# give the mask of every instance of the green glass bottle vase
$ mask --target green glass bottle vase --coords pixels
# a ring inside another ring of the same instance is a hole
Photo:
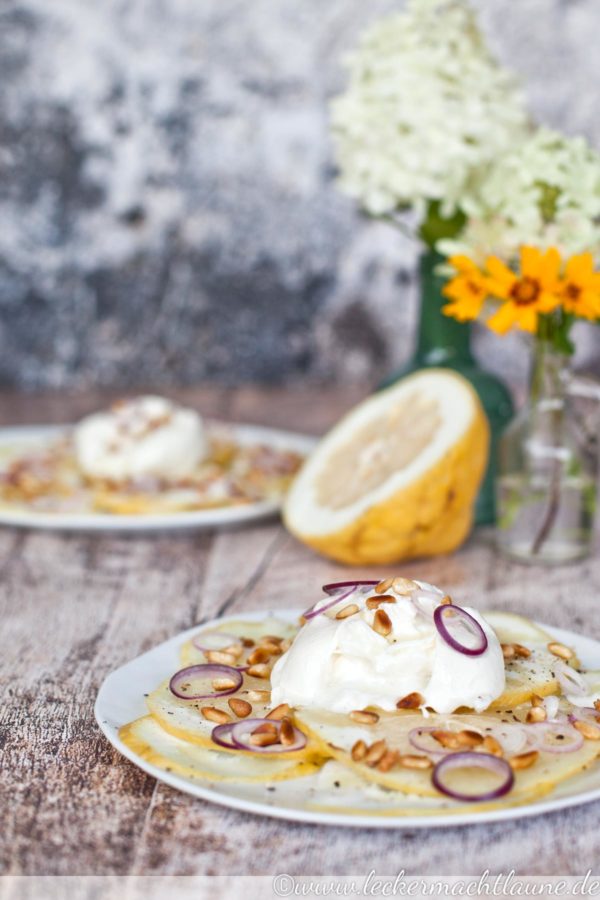
[[[477,524],[489,524],[495,522],[495,492],[494,488],[499,440],[504,429],[513,416],[514,408],[510,392],[498,378],[480,368],[472,354],[470,345],[471,329],[469,324],[461,323],[445,315],[441,309],[445,301],[441,291],[445,281],[436,274],[436,268],[443,258],[433,250],[427,250],[420,258],[421,304],[416,349],[410,361],[399,371],[385,381],[382,387],[390,386],[401,378],[419,369],[434,367],[448,368],[457,371],[469,380],[477,392],[487,415],[491,430],[490,457],[487,470],[476,503],[475,520]]]

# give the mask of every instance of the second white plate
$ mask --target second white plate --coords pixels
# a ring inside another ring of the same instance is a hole
[[[209,509],[145,515],[115,515],[91,512],[49,513],[0,507],[0,525],[53,530],[73,530],[89,532],[147,532],[173,530],[218,528],[236,525],[274,515],[280,508],[280,502],[269,500],[237,506]],[[316,438],[296,433],[252,425],[226,424],[227,429],[241,445],[264,444],[274,448],[308,454],[315,445]],[[0,452],[17,447],[29,448],[42,447],[65,433],[65,428],[45,426],[26,427],[0,429]]]

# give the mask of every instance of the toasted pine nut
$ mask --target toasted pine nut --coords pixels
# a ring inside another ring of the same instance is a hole
[[[387,750],[377,765],[377,769],[383,773],[387,772],[397,763],[399,756],[399,752],[396,750]]]
[[[379,594],[383,594],[387,592],[392,586],[394,579],[392,578],[388,578],[378,583],[374,588],[375,592]]]
[[[393,578],[392,584],[393,590],[398,594],[402,596],[408,596],[419,587],[413,580],[402,577]]]
[[[279,734],[263,733],[254,733],[249,736],[248,741],[252,745],[261,747],[268,746],[279,743]]]
[[[594,708],[598,711],[600,712],[600,699],[595,701],[594,702]]]
[[[382,609],[377,609],[374,616],[372,627],[374,631],[383,636],[386,636],[390,634],[392,630],[392,624],[390,619],[386,612]]]
[[[270,652],[262,646],[257,646],[251,653],[248,657],[247,663],[251,666],[263,663],[267,661],[270,657]]]
[[[398,762],[403,767],[414,769],[427,769],[432,767],[433,763],[427,756],[414,754],[406,754],[399,757]]]
[[[354,710],[349,713],[350,718],[354,721],[358,723],[371,725],[377,723],[379,720],[379,716],[377,713],[367,710]]]
[[[268,722],[264,722],[252,730],[252,734],[271,734],[278,735],[278,728],[275,724]]]
[[[247,638],[242,638],[241,641],[243,647],[247,649],[251,648],[255,646],[255,642],[253,639]]]
[[[459,737],[458,733],[454,732],[438,729],[431,732],[431,736],[444,747],[450,749],[459,749],[464,745]]]
[[[469,729],[465,729],[457,733],[456,736],[459,742],[460,746],[467,747],[475,747],[481,745],[484,739],[480,733]]]
[[[453,602],[451,597],[449,595],[445,595],[440,601],[440,605],[452,605]]]
[[[212,681],[212,686],[215,691],[222,691],[229,690],[237,686],[237,682],[229,678],[220,678]]]
[[[574,655],[573,651],[568,647],[558,642],[551,642],[547,644],[547,648],[551,653],[557,656],[562,659],[567,660],[571,659]]]
[[[250,703],[240,698],[231,698],[227,703],[236,716],[243,718],[247,717],[252,711],[252,707]]]
[[[336,619],[344,619],[351,616],[355,614],[359,611],[359,607],[353,603],[346,606],[339,611],[336,615]]]
[[[365,762],[371,767],[375,767],[383,757],[387,750],[387,746],[385,740],[382,739],[377,741],[371,745],[367,751],[365,758]]]
[[[275,643],[270,641],[261,641],[260,647],[270,655],[281,655],[282,653],[281,647],[279,643]]]
[[[264,664],[256,664],[258,665],[253,665],[248,668],[247,673],[249,675],[261,679],[265,679],[269,678],[270,673],[270,669],[268,665]]]
[[[390,603],[395,604],[397,600],[392,596],[388,594],[386,594],[376,597],[371,597],[367,599],[366,603],[367,609],[374,609],[378,608],[380,604],[386,603]]]
[[[280,704],[265,715],[265,718],[273,720],[280,720],[289,715],[290,711],[290,706],[286,703]]]
[[[396,704],[396,709],[418,709],[423,705],[424,699],[420,693],[416,692],[412,692],[399,700]]]
[[[501,648],[504,659],[511,659],[515,657],[516,653],[515,648],[513,644],[501,644]]]
[[[214,707],[202,707],[200,711],[204,718],[219,724],[224,724],[231,721],[231,716],[227,713]]]
[[[486,735],[480,746],[480,749],[495,756],[502,757],[503,755],[503,750],[501,745],[495,738],[490,735]]]
[[[286,639],[281,642],[279,646],[282,654],[286,652],[290,648],[291,644],[292,643],[290,639]]]
[[[264,690],[249,690],[247,694],[248,698],[253,702],[268,702],[271,696],[271,692]]]
[[[539,758],[539,752],[535,750],[525,752],[513,757],[508,760],[509,764],[513,770],[522,770],[531,767]]]
[[[267,642],[279,644],[283,641],[282,637],[277,635],[265,634],[260,639],[260,643]]]
[[[353,746],[351,752],[351,756],[354,761],[360,761],[364,759],[367,753],[367,747],[366,743],[362,740],[357,740]]]
[[[221,649],[225,653],[234,657],[234,659],[238,659],[243,652],[243,648],[241,644],[233,644]]]
[[[232,666],[235,665],[236,659],[233,655],[224,651],[212,650],[204,651],[204,654],[208,662],[213,663]]]
[[[532,706],[535,707],[544,706],[544,700],[540,695],[534,694],[533,694],[530,701]]]
[[[598,726],[579,719],[576,719],[573,723],[573,725],[586,739],[595,741],[600,740],[600,729]]]
[[[287,717],[284,717],[281,722],[279,733],[279,738],[282,745],[287,746],[294,744],[296,740],[295,730],[291,720]]]
[[[532,706],[532,708],[528,711],[526,719],[527,723],[536,723],[545,721],[547,718],[547,714],[544,706]]]
[[[516,656],[522,658],[529,658],[531,655],[531,650],[524,646],[518,643],[514,643],[513,646]]]

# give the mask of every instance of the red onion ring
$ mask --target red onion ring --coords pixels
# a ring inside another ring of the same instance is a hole
[[[209,699],[221,696],[227,696],[236,692],[243,683],[243,675],[238,669],[227,665],[211,664],[199,664],[184,668],[173,675],[169,683],[169,689],[177,698],[186,700]],[[234,686],[225,690],[199,693],[190,693],[181,689],[188,679],[194,678],[213,679],[218,677],[226,677],[234,680]]]
[[[307,620],[312,619],[330,609],[353,594],[355,590],[355,586],[353,582],[352,585],[349,589],[320,606],[316,604],[322,601],[319,601],[301,615]]]
[[[527,726],[509,723],[505,724],[501,723],[483,731],[475,729],[483,738],[488,734],[496,738],[502,746],[505,753],[512,755],[520,752],[527,746],[528,740]],[[409,732],[408,738],[413,747],[428,754],[433,758],[440,758],[451,753],[462,752],[455,749],[442,747],[434,738],[429,742],[422,737],[426,734],[440,729],[430,726],[428,727],[416,727]]]
[[[214,630],[202,632],[192,638],[192,643],[196,648],[202,652],[216,650],[218,651],[236,644],[240,644],[239,638],[235,635]]]
[[[408,740],[414,748],[429,755],[433,758],[438,758],[457,751],[442,746],[439,742],[432,738],[431,745],[425,740],[422,739],[424,734],[430,734],[435,731],[439,731],[439,727],[421,727],[412,728],[408,735]]]
[[[298,729],[294,725],[294,735],[296,739],[292,745],[274,744],[262,747],[250,743],[247,739],[255,729],[261,725],[268,724],[281,729],[281,722],[272,719],[264,718],[252,718],[233,723],[232,722],[230,734],[233,743],[237,749],[249,751],[257,753],[277,753],[297,751],[305,747],[307,740],[305,735]]]
[[[589,687],[580,673],[565,663],[558,661],[555,668],[558,681],[564,694],[571,693],[579,696],[583,696],[589,693]]]
[[[600,712],[593,707],[577,707],[576,710],[571,711],[568,717],[569,722],[573,723],[578,720],[590,723],[595,725],[600,726]]]
[[[464,802],[480,802],[497,799],[505,795],[512,789],[514,782],[514,774],[508,762],[500,757],[485,753],[469,751],[455,753],[445,756],[435,764],[432,775],[432,783],[439,792],[456,800]],[[469,794],[454,790],[444,784],[444,777],[449,770],[468,767],[474,767],[486,769],[504,778],[499,786],[489,791],[478,794]]]
[[[322,586],[322,589],[325,593],[330,595],[338,590],[352,587],[354,589],[358,587],[365,586],[373,587],[380,583],[378,580],[359,580],[357,581],[348,581],[329,583]]]
[[[501,722],[496,725],[492,726],[490,731],[487,731],[483,734],[489,734],[498,740],[506,754],[513,755],[523,751],[528,744],[528,725],[514,723],[503,723]]]
[[[454,605],[440,605],[434,610],[433,617],[434,623],[442,639],[454,650],[468,656],[477,656],[483,654],[488,646],[487,636],[475,618],[468,613],[461,607]],[[456,639],[450,632],[444,620],[447,616],[456,617],[466,626],[470,633],[478,642],[475,646],[467,646]]]
[[[227,723],[215,726],[211,733],[211,738],[214,743],[225,748],[234,750],[238,749],[231,739],[231,732],[235,723]]]
[[[551,753],[567,753],[574,752],[580,749],[584,742],[584,737],[574,728],[567,722],[549,722],[530,723],[528,726],[530,741],[530,745],[539,751]],[[556,743],[548,744],[547,739],[549,734],[562,735],[572,740],[564,744]]]

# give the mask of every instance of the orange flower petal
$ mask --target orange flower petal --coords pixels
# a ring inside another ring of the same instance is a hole
[[[541,283],[548,289],[552,290],[556,285],[559,279],[559,275],[561,264],[561,257],[559,252],[555,247],[551,247],[545,253],[542,259],[540,278]]]
[[[489,328],[498,334],[503,335],[512,328],[516,320],[516,305],[509,301],[507,301],[498,309],[496,313],[487,320],[487,324]]]
[[[570,257],[567,263],[565,272],[567,281],[572,281],[579,285],[585,284],[595,277],[594,268],[594,258],[592,252],[587,252]]]
[[[481,274],[479,268],[471,258],[463,254],[459,254],[452,256],[449,260],[450,263],[459,273],[471,275],[476,274]]]
[[[522,246],[520,256],[521,274],[528,277],[538,279],[540,276],[543,264],[543,258],[541,252],[537,247],[529,246]]]
[[[490,287],[490,292],[501,298],[506,298],[517,279],[516,275],[508,268],[504,262],[497,257],[491,257],[486,260],[486,267],[490,276],[487,280]]]

